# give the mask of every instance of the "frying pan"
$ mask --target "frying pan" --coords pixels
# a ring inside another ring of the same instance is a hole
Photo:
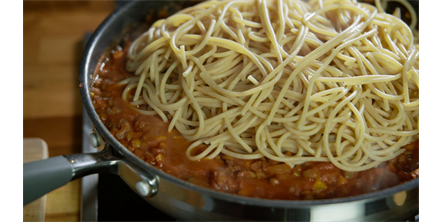
[[[179,220],[227,220],[234,221],[241,220],[328,221],[360,221],[407,220],[419,214],[419,178],[387,189],[351,197],[321,200],[292,201],[282,200],[269,200],[246,197],[224,193],[197,186],[169,175],[148,164],[137,157],[115,139],[100,120],[94,109],[90,96],[91,88],[96,68],[101,64],[103,56],[108,54],[110,50],[128,36],[128,32],[133,34],[148,27],[144,23],[147,13],[153,13],[156,17],[158,11],[166,7],[170,14],[184,7],[198,2],[178,1],[142,1],[131,2],[116,10],[104,20],[91,37],[85,48],[81,63],[79,77],[79,88],[84,106],[95,127],[94,131],[91,135],[91,144],[98,149],[96,153],[66,155],[29,163],[23,164],[23,201],[25,205],[45,194],[71,181],[90,174],[99,173],[112,173],[118,175],[142,198],[157,208]]]

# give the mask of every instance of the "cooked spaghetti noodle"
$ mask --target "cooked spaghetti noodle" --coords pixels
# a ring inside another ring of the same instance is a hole
[[[395,16],[379,12],[375,6],[348,0],[311,1],[277,0],[241,1],[207,1],[181,11],[167,18],[158,21],[145,33],[133,42],[128,54],[127,70],[132,71],[137,75],[121,82],[127,85],[122,97],[141,113],[149,115],[159,115],[163,120],[169,122],[169,130],[176,128],[188,141],[194,141],[187,151],[187,156],[191,159],[213,158],[222,153],[241,159],[255,159],[263,157],[286,163],[292,166],[309,161],[329,161],[345,171],[362,171],[373,167],[402,153],[401,147],[418,138],[419,106],[419,47],[415,43],[412,31],[407,25]],[[191,152],[194,148],[201,145],[205,147],[202,152]],[[147,105],[149,109],[138,109],[139,105]]]

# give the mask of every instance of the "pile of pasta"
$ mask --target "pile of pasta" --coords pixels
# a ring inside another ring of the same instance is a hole
[[[149,115],[158,115],[165,121],[169,122],[169,130],[176,129],[188,140],[193,142],[187,151],[187,156],[193,160],[215,157],[221,153],[240,159],[256,159],[264,157],[294,166],[308,161],[329,161],[339,168],[348,171],[360,171],[375,167],[380,163],[392,159],[405,151],[400,148],[419,137],[419,48],[409,26],[396,16],[385,13],[380,5],[374,6],[350,0],[320,0],[307,2],[299,0],[226,0],[202,2],[154,23],[151,28],[132,43],[128,55],[127,70],[136,74],[120,83],[127,84],[122,97],[141,113]],[[196,153],[191,150],[204,144],[204,151]],[[141,105],[147,105],[149,109],[137,109]]]

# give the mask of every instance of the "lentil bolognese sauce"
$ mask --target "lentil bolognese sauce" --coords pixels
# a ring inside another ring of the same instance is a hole
[[[162,121],[160,117],[140,114],[122,99],[122,93],[125,86],[117,83],[135,74],[125,70],[126,57],[130,43],[126,43],[112,51],[110,56],[104,59],[101,68],[97,71],[91,94],[94,107],[101,120],[118,141],[137,156],[153,166],[171,175],[194,184],[219,191],[251,197],[270,199],[305,200],[337,198],[362,194],[391,187],[419,177],[419,140],[410,143],[404,147],[406,151],[395,158],[379,165],[375,168],[359,172],[347,172],[340,169],[329,162],[308,162],[292,167],[282,162],[278,162],[265,158],[253,160],[244,160],[221,154],[212,159],[204,159],[193,161],[188,159],[185,153],[191,142],[186,140],[176,129],[168,132],[168,122]],[[206,148],[204,144],[191,151],[196,155]],[[135,92],[135,88],[128,94],[132,97]],[[142,105],[137,109],[148,109]],[[284,154],[290,156],[290,151]]]

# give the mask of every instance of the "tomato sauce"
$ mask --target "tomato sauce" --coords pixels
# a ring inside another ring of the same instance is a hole
[[[271,199],[306,200],[336,198],[357,195],[387,188],[419,177],[419,142],[415,141],[405,146],[405,152],[394,159],[379,165],[378,167],[361,172],[348,172],[341,170],[328,162],[308,162],[292,168],[286,164],[263,158],[255,160],[246,160],[238,159],[222,154],[213,159],[206,159],[195,161],[189,160],[185,153],[191,142],[182,137],[177,130],[168,131],[168,123],[163,121],[157,116],[151,116],[140,114],[132,108],[121,97],[124,86],[116,84],[120,81],[134,74],[125,71],[126,55],[129,44],[114,50],[109,57],[104,59],[102,67],[96,72],[97,77],[92,87],[92,98],[95,109],[101,120],[118,141],[137,156],[155,167],[171,175],[194,184],[223,192],[252,197]],[[142,109],[148,107],[137,107]],[[200,145],[202,149],[204,145]]]

